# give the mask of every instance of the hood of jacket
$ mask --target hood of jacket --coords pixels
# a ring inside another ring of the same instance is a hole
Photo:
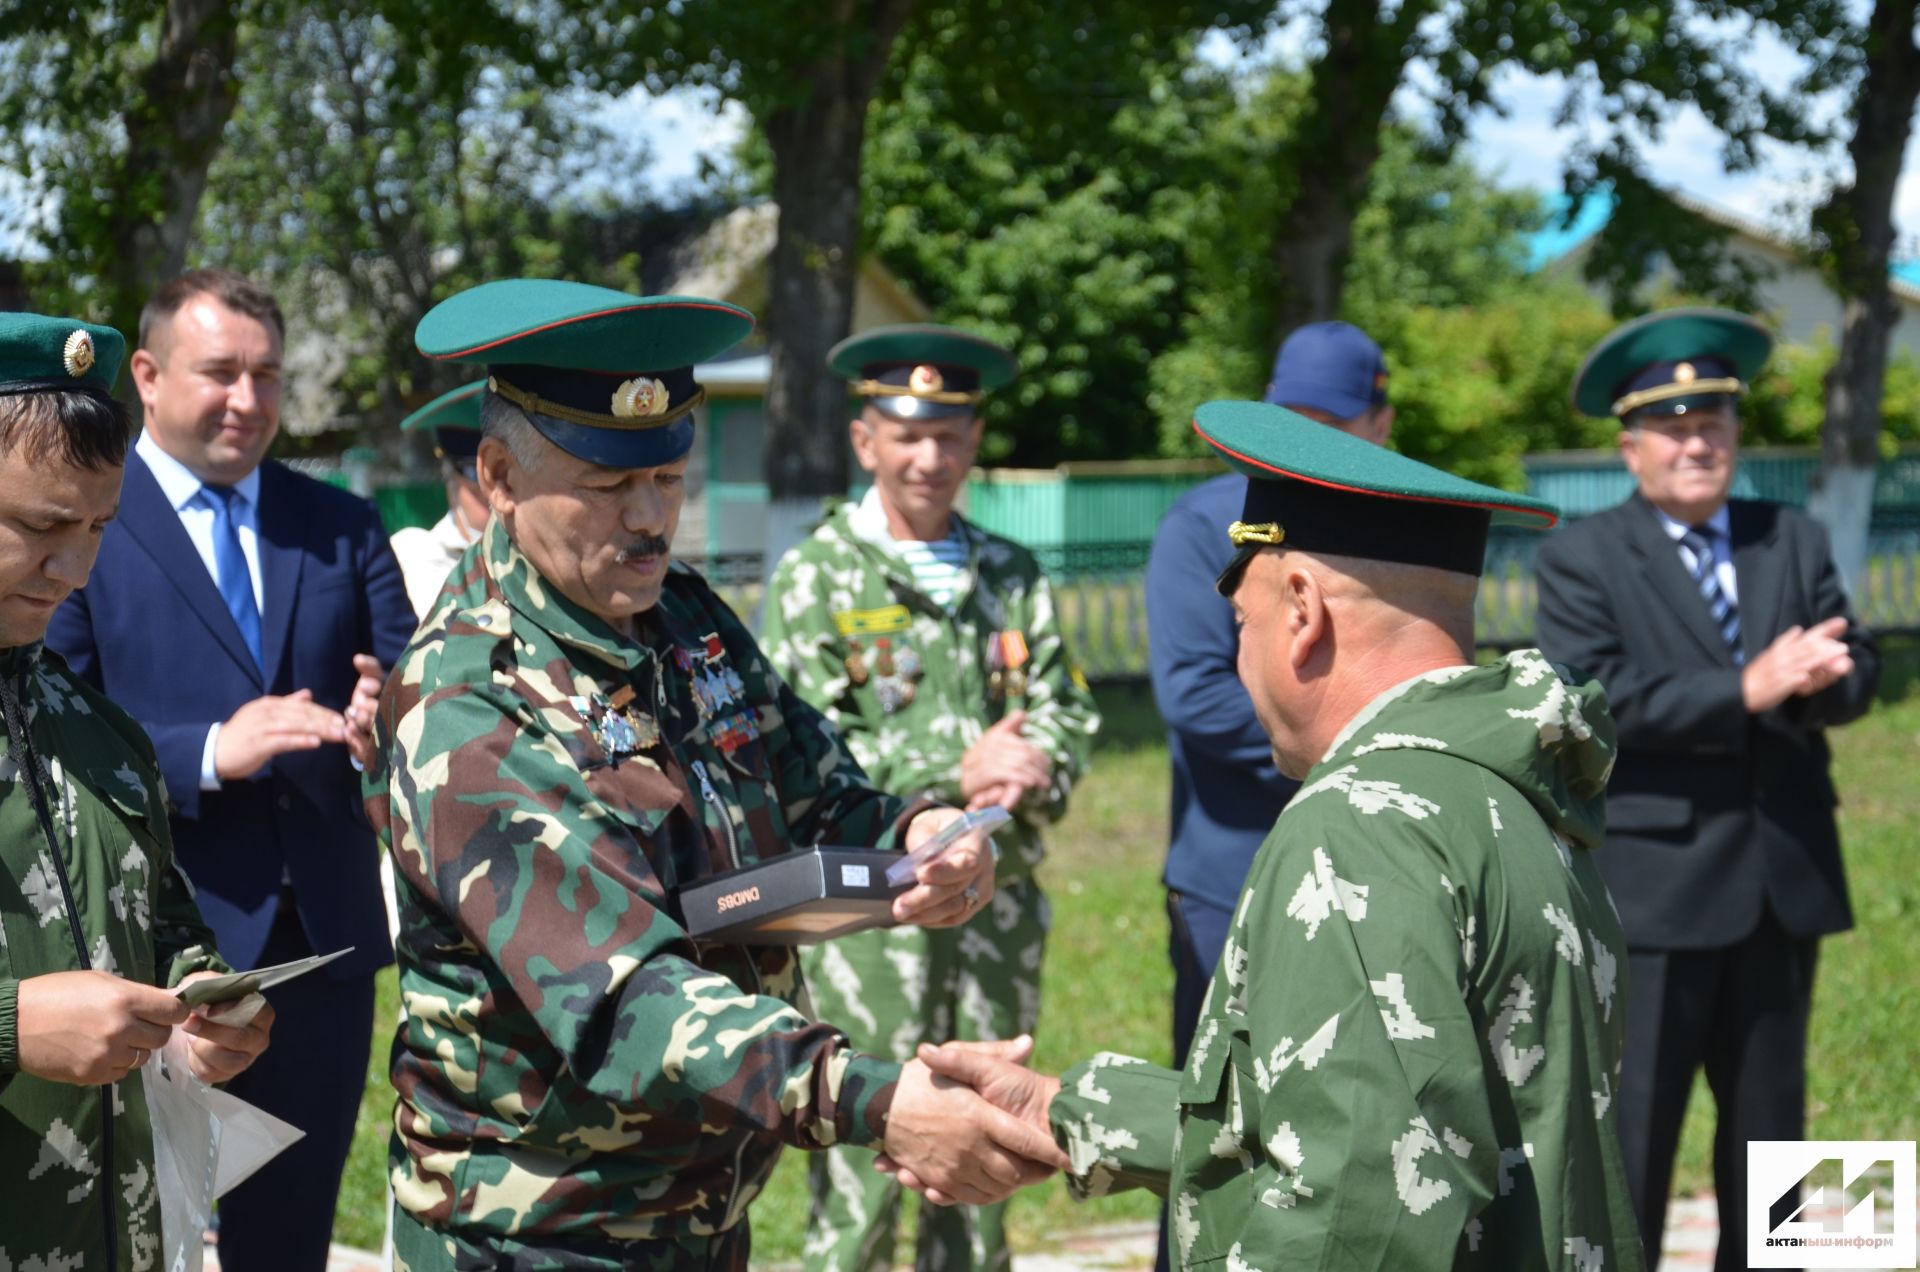
[[[1597,681],[1577,682],[1566,669],[1549,663],[1538,650],[1523,648],[1489,665],[1445,668],[1410,679],[1379,695],[1348,723],[1306,781],[1309,786],[1319,777],[1381,751],[1403,749],[1438,750],[1488,769],[1525,796],[1549,826],[1571,844],[1590,850],[1599,848],[1604,836],[1605,788],[1614,762],[1616,737],[1604,690]]]

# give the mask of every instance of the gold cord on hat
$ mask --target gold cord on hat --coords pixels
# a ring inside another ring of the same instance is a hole
[[[487,380],[488,389],[526,412],[598,429],[633,430],[650,430],[674,423],[702,404],[706,398],[705,386],[697,386],[693,395],[683,402],[659,414],[643,416],[619,416],[588,411],[550,400],[505,382],[496,374]]]
[[[910,397],[942,404],[973,404],[982,400],[982,391],[929,390],[916,390],[910,385],[889,384],[870,379],[854,381],[851,386],[854,395],[865,397]]]
[[[1672,383],[1635,391],[1622,396],[1613,403],[1612,409],[1614,416],[1622,416],[1643,406],[1675,398],[1725,393],[1737,396],[1745,392],[1746,386],[1736,376],[1710,379],[1680,378],[1676,372],[1676,380]]]
[[[1258,523],[1247,523],[1235,520],[1228,528],[1229,539],[1236,548],[1252,544],[1275,546],[1281,545],[1285,538],[1285,529],[1276,522]]]

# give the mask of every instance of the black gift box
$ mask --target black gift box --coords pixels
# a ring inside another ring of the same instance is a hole
[[[892,925],[891,900],[908,889],[889,886],[885,877],[888,866],[906,854],[858,848],[822,847],[787,853],[688,885],[678,892],[686,930],[699,942],[736,944],[808,945],[859,931]]]

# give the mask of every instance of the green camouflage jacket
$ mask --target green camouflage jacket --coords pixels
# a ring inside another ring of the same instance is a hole
[[[954,517],[970,548],[969,563],[951,611],[917,591],[909,567],[891,551],[883,529],[864,525],[859,504],[843,503],[781,560],[768,586],[763,635],[769,658],[801,695],[824,711],[872,779],[884,789],[963,805],[959,776],[961,756],[988,726],[1015,707],[1028,711],[1025,737],[1047,753],[1052,765],[1052,788],[1023,800],[1014,823],[995,835],[1003,852],[999,878],[1028,875],[1044,856],[1038,828],[1061,817],[1100,720],[1092,698],[1064,644],[1048,580],[1029,550]]]
[[[1614,758],[1613,726],[1598,684],[1568,685],[1535,650],[1523,650],[1492,666],[1431,672],[1382,694],[1351,723],[1306,780],[1253,862],[1184,1074],[1105,1054],[1070,1072],[1051,1109],[1055,1131],[1075,1162],[1071,1185],[1084,1196],[1144,1185],[1170,1199],[1172,1252],[1177,1266],[1236,1269],[1639,1269],[1643,1264],[1612,1113],[1625,1021],[1624,939],[1591,855],[1601,842],[1604,786]]]
[[[0,1268],[116,1269],[137,1272],[158,1266],[160,1222],[150,1124],[139,1074],[106,1087],[77,1087],[20,1073],[16,1014],[19,982],[39,975],[92,968],[154,985],[171,985],[195,970],[227,970],[212,953],[213,941],[172,858],[163,786],[149,739],[129,717],[38,644],[0,650],[0,677],[23,714],[31,742],[54,788],[49,808],[59,845],[51,846],[27,790],[37,766],[25,763],[10,723],[0,770],[0,1064],[0,1194],[6,1219],[0,1226]]]
[[[739,621],[696,573],[675,565],[637,640],[624,640],[546,585],[496,520],[460,563],[386,684],[377,725],[377,759],[366,775],[367,813],[395,862],[401,926],[397,951],[404,1012],[391,1074],[398,1093],[392,1173],[398,1204],[435,1228],[518,1239],[667,1240],[731,1229],[766,1179],[782,1144],[872,1143],[881,1137],[899,1066],[853,1053],[832,1026],[808,1023],[788,1002],[799,985],[793,949],[695,945],[678,923],[677,886],[806,843],[889,846],[913,810],[873,789],[824,720],[778,680]]]

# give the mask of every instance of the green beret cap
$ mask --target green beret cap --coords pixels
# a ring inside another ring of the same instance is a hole
[[[853,391],[888,414],[907,421],[973,415],[985,390],[998,388],[1014,379],[1019,367],[1010,351],[983,337],[956,328],[933,324],[899,324],[874,328],[847,337],[828,352],[828,369],[852,382]]]
[[[416,346],[430,360],[487,366],[487,390],[519,406],[547,439],[580,459],[614,468],[653,467],[679,459],[691,449],[694,430],[692,412],[705,398],[692,369],[726,351],[750,333],[755,321],[747,311],[717,300],[678,296],[636,296],[606,288],[559,280],[525,279],[489,282],[456,294],[428,311],[416,328]]]
[[[24,312],[0,312],[0,392],[15,393],[86,387],[110,393],[125,353],[125,339],[116,329],[91,323]]]
[[[1679,403],[1687,399],[1737,397],[1765,364],[1772,348],[1772,336],[1760,322],[1745,314],[1711,307],[1684,307],[1644,315],[1615,329],[1589,352],[1573,379],[1573,405],[1589,417],[1623,416],[1643,407]]]
[[[1489,525],[1510,523],[1544,530],[1558,522],[1557,508],[1543,501],[1463,479],[1272,404],[1220,400],[1200,406],[1193,427],[1227,462],[1250,478],[1241,520],[1222,528],[1238,551],[1215,585],[1229,596],[1252,555],[1266,545],[1481,574]]]

